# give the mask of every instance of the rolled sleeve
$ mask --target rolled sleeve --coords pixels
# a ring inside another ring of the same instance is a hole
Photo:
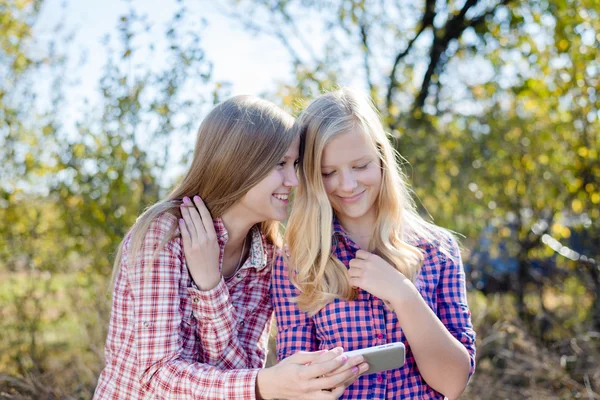
[[[440,277],[437,290],[438,296],[437,303],[438,315],[441,321],[452,335],[463,344],[469,353],[470,361],[469,380],[475,370],[475,358],[476,352],[475,345],[476,335],[471,322],[471,314],[468,305],[467,300],[465,280],[465,275],[459,248],[457,243],[453,238],[449,238],[448,241],[451,247],[451,254],[441,254],[441,266]]]

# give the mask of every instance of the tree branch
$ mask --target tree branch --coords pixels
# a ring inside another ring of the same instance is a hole
[[[441,37],[435,36],[433,42],[430,52],[430,62],[424,77],[419,94],[415,100],[413,108],[413,113],[422,109],[426,100],[434,73],[443,53],[447,50],[449,44],[453,39],[458,39],[467,28],[471,27],[475,27],[484,21],[487,16],[492,14],[498,7],[503,6],[512,0],[501,0],[496,6],[479,16],[465,22],[466,14],[470,8],[477,4],[478,0],[467,0],[460,12],[448,21],[443,31],[444,35]]]
[[[396,57],[393,64],[389,79],[390,84],[389,85],[386,97],[386,109],[389,110],[392,104],[393,91],[398,87],[398,83],[395,77],[396,75],[397,68],[400,62],[409,52],[416,41],[427,27],[433,27],[433,23],[435,16],[435,0],[426,0],[425,10],[421,22],[420,27],[415,36],[409,42],[405,50],[399,53]]]
[[[372,96],[374,92],[374,86],[372,81],[370,65],[369,64],[370,49],[369,48],[368,42],[367,25],[360,23],[360,32],[361,40],[363,48],[363,61],[370,95]]]

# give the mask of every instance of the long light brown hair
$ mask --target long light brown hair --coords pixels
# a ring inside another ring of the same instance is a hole
[[[285,154],[295,137],[295,133],[292,129],[294,120],[292,116],[270,102],[251,96],[236,96],[217,105],[204,119],[199,128],[192,163],[182,180],[167,197],[148,208],[138,219],[118,248],[113,268],[113,283],[122,259],[123,246],[130,235],[127,259],[131,265],[135,262],[145,236],[154,219],[166,212],[181,218],[179,207],[183,198],[198,195],[202,198],[213,218],[222,216],[225,211],[239,200],[254,186],[268,175]],[[276,245],[281,245],[279,221],[266,221],[261,223],[261,229],[268,241]],[[155,251],[155,255],[170,241],[176,237],[177,224],[176,223]]]
[[[418,213],[405,177],[399,167],[399,155],[393,148],[384,130],[372,101],[360,92],[345,88],[320,96],[311,103],[296,120],[295,127],[301,138],[301,152],[299,168],[299,185],[295,195],[294,205],[286,229],[284,241],[289,247],[289,254],[286,261],[290,269],[289,278],[301,293],[295,299],[300,309],[312,315],[336,298],[351,300],[355,298],[356,292],[350,284],[347,268],[331,251],[333,210],[326,193],[321,170],[322,155],[326,145],[336,136],[356,130],[364,133],[377,153],[382,169],[382,182],[376,203],[376,223],[369,247],[411,280],[415,281],[423,260],[423,254],[413,244],[422,239],[437,241],[439,228],[423,220]]]

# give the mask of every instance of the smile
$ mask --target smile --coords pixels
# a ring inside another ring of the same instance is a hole
[[[352,203],[358,201],[362,196],[365,192],[367,190],[363,190],[363,191],[351,197],[346,197],[338,196],[343,203]]]
[[[287,203],[289,198],[289,194],[273,194],[272,196],[281,201]]]

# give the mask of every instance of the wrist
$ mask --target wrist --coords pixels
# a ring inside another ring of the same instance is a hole
[[[191,274],[193,284],[198,290],[203,291],[209,291],[215,288],[219,283],[221,279],[221,274],[210,276],[204,276],[196,274]]]
[[[387,300],[390,305],[396,310],[403,308],[409,307],[416,302],[418,302],[423,299],[414,284],[410,280],[406,279],[401,283],[401,289],[394,291],[392,296]]]
[[[278,397],[277,390],[275,386],[277,381],[274,371],[274,367],[268,367],[260,370],[257,375],[256,382],[256,398],[261,400],[274,399]]]

